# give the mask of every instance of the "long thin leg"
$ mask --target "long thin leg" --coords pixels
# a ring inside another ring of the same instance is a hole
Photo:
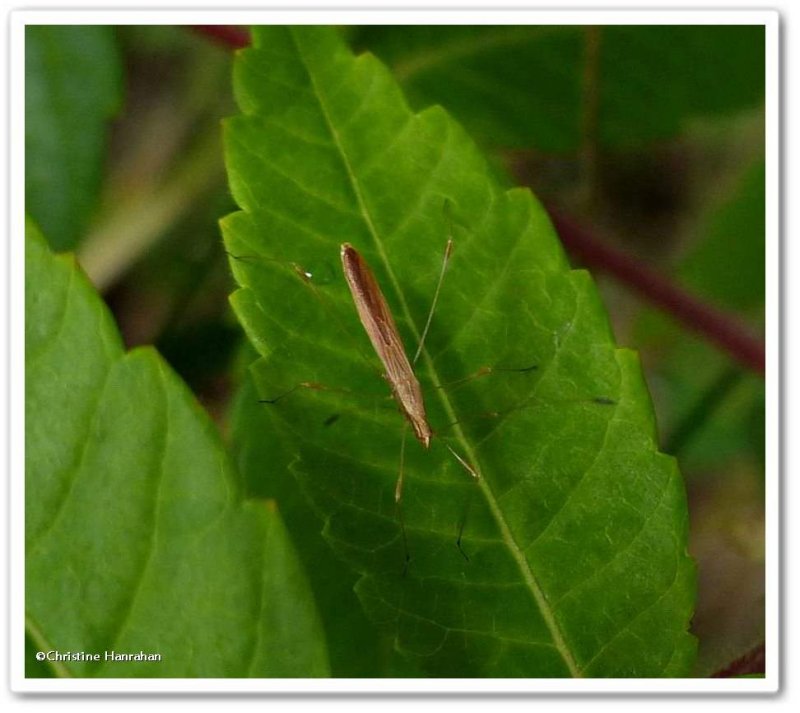
[[[476,480],[480,480],[480,475],[478,471],[467,461],[461,456],[448,444],[444,443],[445,446],[449,451],[469,474]]]
[[[400,525],[404,551],[404,555],[403,578],[407,574],[410,557],[403,513],[402,508],[402,492],[404,481],[404,472],[405,450],[407,431],[407,423],[405,423],[403,428],[401,442],[398,479],[396,483],[395,492],[395,502],[398,521]]]
[[[364,398],[369,398],[370,402],[374,408],[377,404],[381,410],[391,411],[396,413],[396,408],[390,406],[389,402],[392,398],[391,396],[383,397],[375,396],[361,392],[357,392],[345,387],[335,387],[316,382],[298,382],[298,383],[273,397],[259,399],[258,402],[264,404],[276,404],[291,395],[303,389],[313,391],[335,393],[340,394],[351,399]],[[382,402],[386,401],[385,406]]]
[[[480,368],[471,374],[449,382],[437,384],[434,388],[445,390],[458,387],[464,384],[479,378],[499,372],[522,373],[530,373],[538,370],[538,365],[534,364],[529,366],[520,368],[512,367],[484,366]]]
[[[426,338],[431,324],[447,267],[452,252],[453,242],[452,238],[448,238],[443,258],[439,277],[432,302],[417,350],[412,361],[412,365],[415,365],[423,349]]]
[[[227,252],[230,257],[238,261],[258,263],[262,262],[279,264],[292,271],[296,276],[307,288],[331,318],[336,327],[355,349],[366,366],[378,375],[383,376],[380,371],[362,348],[359,342],[347,327],[338,311],[331,302],[330,297],[324,294],[315,283],[312,273],[296,262],[288,261],[256,255],[237,255]]]
[[[275,404],[300,389],[306,389],[320,391],[338,392],[344,394],[353,394],[349,389],[328,386],[314,382],[299,382],[292,387],[272,398],[265,398],[259,399],[258,403]]]
[[[402,500],[402,492],[404,481],[404,465],[405,449],[408,426],[407,422],[404,422],[402,433],[399,464],[399,472],[395,490],[395,502],[398,503]]]
[[[469,557],[464,550],[462,546],[462,539],[464,530],[475,491],[471,490],[468,494],[463,513],[458,526],[456,544],[459,551],[467,562],[469,562]]]
[[[474,489],[469,495],[464,509],[464,513],[459,523],[456,544],[459,551],[466,561],[469,562],[469,558],[462,546],[462,538],[469,510],[474,493]],[[481,477],[479,471],[453,449],[450,445],[445,442],[444,444],[449,451],[469,474],[473,477],[475,486],[477,486]]]
[[[292,263],[291,267],[304,284],[306,284],[316,299],[328,313],[339,330],[348,340],[355,349],[366,366],[380,376],[383,376],[364,351],[358,341],[346,326],[338,311],[330,302],[330,298],[323,295],[317,286],[313,281],[310,273],[296,263]]]

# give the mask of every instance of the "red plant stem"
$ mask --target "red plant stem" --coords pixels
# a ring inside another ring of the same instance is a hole
[[[736,318],[688,293],[642,262],[599,240],[588,230],[565,216],[551,212],[551,217],[563,243],[570,252],[591,267],[607,273],[674,317],[686,326],[714,343],[745,367],[763,375],[765,368],[765,348],[763,342],[753,337]],[[249,33],[239,26],[215,26],[193,25],[192,29],[232,48],[240,48],[250,45]]]
[[[591,267],[609,274],[641,295],[646,299],[667,312],[686,326],[714,343],[745,367],[762,375],[765,368],[765,348],[763,342],[752,336],[746,327],[738,319],[685,291],[647,265],[597,238],[588,230],[564,215],[550,211],[551,219],[565,247],[575,256]]]
[[[250,37],[248,32],[245,28],[238,26],[212,25],[213,26],[201,25],[191,25],[190,28],[197,33],[201,34],[213,39],[220,44],[235,49],[239,49],[250,45]]]
[[[718,672],[712,674],[712,678],[727,678],[741,676],[747,674],[761,674],[765,673],[765,645],[762,643]]]

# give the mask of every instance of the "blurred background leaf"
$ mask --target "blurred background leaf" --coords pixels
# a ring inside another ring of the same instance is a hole
[[[112,127],[110,163],[97,214],[77,254],[81,264],[112,308],[127,347],[153,343],[214,415],[222,417],[230,391],[230,366],[241,333],[226,308],[230,279],[221,247],[217,219],[233,207],[226,185],[219,127],[220,119],[233,111],[230,51],[192,33],[188,28],[171,26],[127,26],[116,29],[127,71],[126,106]]]
[[[108,145],[108,121],[120,109],[123,93],[123,66],[114,28],[100,25],[87,26],[69,25],[60,26],[28,25],[25,36],[26,83],[25,88],[25,184],[26,210],[42,228],[53,248],[59,250],[73,248],[84,235],[98,199]]]
[[[664,449],[678,457],[687,475],[691,506],[692,533],[691,550],[698,561],[699,577],[698,607],[693,625],[700,641],[696,675],[709,676],[750,651],[764,640],[764,508],[763,491],[765,428],[764,416],[765,388],[763,377],[747,372],[695,335],[690,335],[662,313],[646,309],[635,328],[638,342],[644,345],[650,384],[659,407]],[[765,237],[764,162],[759,159],[743,170],[728,191],[699,217],[686,240],[688,248],[676,262],[674,272],[677,278],[708,300],[738,312],[751,323],[754,334],[763,332],[764,316]]]
[[[637,330],[637,341],[645,346],[645,359],[651,371],[651,385],[662,403],[661,424],[665,447],[680,457],[690,473],[706,470],[733,457],[751,454],[763,465],[764,428],[758,424],[757,413],[763,413],[764,393],[763,378],[743,371],[696,335],[688,335],[663,313],[650,310],[642,315]],[[698,294],[719,305],[738,311],[749,319],[755,333],[763,330],[765,251],[764,163],[760,160],[746,170],[727,196],[697,221],[693,235],[688,236],[689,248],[673,268],[675,276]]]
[[[532,148],[549,152],[571,152],[585,143],[586,82],[596,80],[590,94],[599,97],[595,131],[602,147],[617,148],[671,137],[679,133],[688,119],[699,116],[722,115],[759,106],[763,98],[764,52],[764,28],[743,26],[529,26],[370,26],[353,31],[351,41],[356,49],[368,49],[388,63],[415,107],[441,102],[481,143],[504,148]]]
[[[698,229],[700,237],[682,259],[677,272],[679,278],[698,293],[728,307],[745,312],[755,319],[755,324],[762,327],[765,285],[765,165],[762,158],[746,168],[731,192],[710,211]]]

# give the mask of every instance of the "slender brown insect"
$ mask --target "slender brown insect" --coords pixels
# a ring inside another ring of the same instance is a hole
[[[439,280],[429,314],[413,362],[409,361],[389,307],[373,273],[364,259],[349,243],[341,245],[341,257],[345,278],[352,295],[360,319],[385,370],[384,377],[390,385],[393,396],[419,442],[427,449],[434,434],[427,417],[421,388],[412,368],[421,353],[432,318],[446,268],[452,249],[452,240],[448,240]],[[404,474],[402,453],[405,445],[405,430],[401,451],[401,465],[395,492],[395,499],[398,504],[401,500]],[[476,469],[445,443],[446,447],[465,469],[477,480],[479,475]]]
[[[340,251],[344,275],[354,301],[359,318],[384,368],[384,377],[390,386],[393,397],[406,421],[401,442],[400,465],[395,494],[407,565],[410,560],[401,506],[404,477],[404,454],[408,424],[412,427],[415,436],[426,450],[435,434],[428,421],[421,386],[414,372],[414,366],[421,355],[432,320],[453,246],[453,239],[448,239],[435,292],[414,358],[409,360],[388,304],[372,271],[366,261],[352,245],[345,243],[341,245]],[[483,367],[472,374],[448,385],[456,386],[471,379],[500,371],[528,373],[538,369],[537,364],[521,368]],[[314,382],[302,382],[271,399],[261,399],[260,402],[273,404],[302,387],[317,390],[336,390]],[[442,441],[450,453],[477,482],[481,477],[479,471],[453,449],[446,441]],[[469,559],[461,546],[462,537],[467,511],[459,524],[456,545],[465,559]],[[292,268],[304,282],[312,287],[309,273],[295,263],[291,263]],[[595,397],[592,402],[603,405],[617,403],[608,397]],[[335,413],[324,422],[325,426],[331,425],[340,417]],[[470,497],[465,510],[469,510]]]

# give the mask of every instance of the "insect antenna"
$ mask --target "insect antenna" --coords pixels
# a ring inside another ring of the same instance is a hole
[[[412,366],[416,364],[422,352],[424,345],[433,317],[452,251],[453,246],[453,242],[452,238],[448,238],[437,284],[424,328],[419,341],[418,347],[412,361]]]

